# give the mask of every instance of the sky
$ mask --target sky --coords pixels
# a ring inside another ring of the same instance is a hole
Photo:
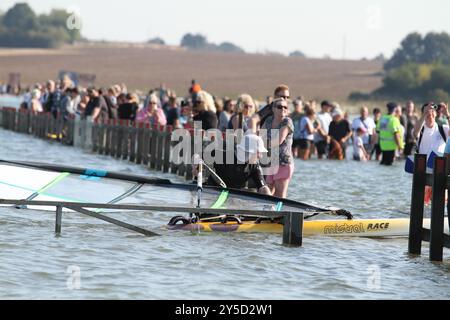
[[[268,51],[273,51],[288,54],[295,50],[300,50],[308,56],[319,58],[326,56],[337,59],[350,59],[373,58],[381,53],[389,58],[406,35],[415,31],[420,33],[450,31],[450,1],[446,0],[371,0],[343,0],[339,1],[325,0],[228,0],[224,1],[206,0],[129,0],[125,1],[85,0],[25,0],[38,13],[47,13],[53,8],[61,8],[81,15],[83,36],[93,40],[102,40],[140,42],[156,37],[162,37],[169,45],[178,45],[184,33],[199,33],[207,37],[208,41],[218,44],[225,41],[229,41],[241,47],[248,52],[262,53]],[[0,10],[5,11],[19,1],[9,0],[0,0]]]

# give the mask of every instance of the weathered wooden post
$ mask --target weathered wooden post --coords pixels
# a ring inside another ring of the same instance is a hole
[[[303,213],[299,212],[290,212],[282,218],[284,223],[283,228],[283,244],[289,246],[302,246],[303,226]]]
[[[129,160],[131,162],[135,162],[136,160],[136,154],[137,136],[137,124],[135,123],[133,123],[130,130],[130,141]]]
[[[58,237],[61,233],[62,219],[62,206],[60,205],[59,204],[56,208],[56,216],[55,229],[55,233]]]
[[[414,170],[412,186],[410,217],[409,236],[408,253],[421,255],[422,235],[423,218],[424,206],[424,199],[426,180],[426,168],[427,156],[423,154],[416,154],[414,160]]]
[[[433,189],[431,213],[430,236],[430,246],[429,257],[430,261],[442,261],[443,257],[444,235],[444,220],[445,198],[445,193],[447,185],[446,166],[446,158],[442,157],[436,157],[434,160]]]
[[[154,133],[152,126],[148,123],[148,125],[147,123],[143,132],[142,145],[142,163],[146,166],[150,166],[150,157],[152,145],[151,145]]]
[[[122,149],[122,159],[124,160],[128,159],[129,155],[129,151],[130,133],[130,129],[131,131],[130,125],[130,121],[128,120],[126,120],[123,129],[123,137],[121,149]]]
[[[139,123],[137,131],[137,143],[136,160],[136,164],[141,164],[142,162],[142,158],[144,143],[144,125],[143,123]]]
[[[157,150],[158,136],[159,134],[158,125],[154,125],[152,128],[152,133],[150,141],[150,161],[149,166],[151,169],[155,169],[156,168]]]
[[[164,131],[164,135],[163,139],[164,143],[164,157],[163,170],[164,174],[169,172],[170,164],[170,160],[171,142],[171,138],[172,126],[166,126]]]
[[[165,127],[159,126],[158,127],[157,147],[156,158],[156,170],[161,171],[162,171],[163,163],[163,158],[164,144],[164,140],[165,134],[164,136]]]

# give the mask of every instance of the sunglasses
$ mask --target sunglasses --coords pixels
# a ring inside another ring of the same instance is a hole
[[[276,108],[280,110],[284,109],[287,110],[288,110],[288,106],[277,105]]]
[[[251,105],[244,105],[244,108],[249,109],[253,108],[253,106]]]

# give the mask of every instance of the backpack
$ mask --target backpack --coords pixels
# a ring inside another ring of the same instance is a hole
[[[419,153],[420,146],[422,141],[423,135],[425,128],[425,126],[423,126],[420,132],[418,141],[416,147],[416,153]],[[438,125],[438,129],[441,136],[445,144],[447,141],[447,137],[446,137],[444,129],[442,125]]]

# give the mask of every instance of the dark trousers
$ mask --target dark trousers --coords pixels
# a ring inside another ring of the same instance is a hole
[[[416,144],[415,142],[409,142],[405,143],[404,153],[403,151],[405,157],[406,157],[412,154],[413,152],[413,150]]]
[[[393,164],[395,155],[395,150],[391,151],[382,151],[382,159],[380,164],[389,166]]]

